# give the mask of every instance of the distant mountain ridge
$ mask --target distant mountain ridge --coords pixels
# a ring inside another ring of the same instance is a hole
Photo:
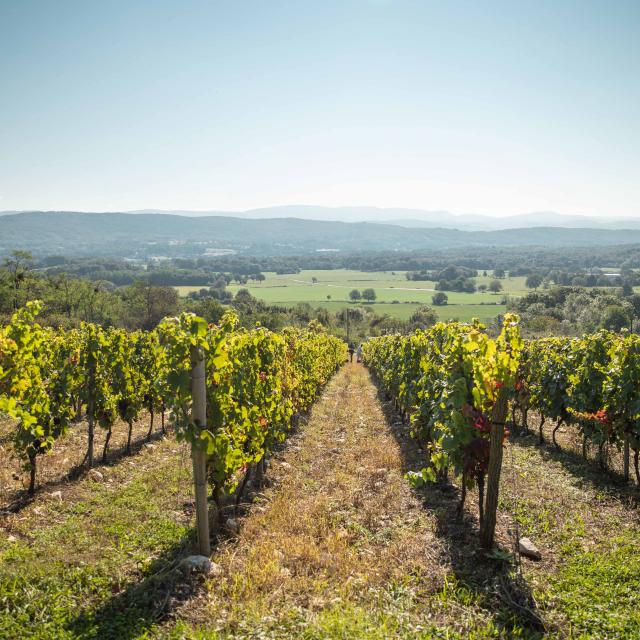
[[[291,205],[250,210],[242,213],[242,217],[259,218],[284,217],[296,217],[305,219],[328,220],[350,222],[370,222],[417,228],[448,228],[472,231],[484,231],[536,227],[593,228],[621,229],[630,228],[640,228],[640,218],[612,218],[559,214],[555,212],[534,212],[501,217],[477,214],[456,214],[443,210],[434,211],[417,209],[362,207],[340,207],[334,208],[303,205]]]
[[[551,211],[533,212],[500,217],[478,214],[454,214],[448,211],[399,208],[357,207],[328,207],[309,205],[285,205],[239,211],[224,211],[220,210],[206,211],[149,209],[129,211],[123,213],[175,215],[190,217],[227,217],[257,219],[282,218],[296,218],[305,220],[347,222],[368,222],[414,228],[444,228],[468,231],[486,231],[538,227],[621,229],[640,229],[640,217],[613,217],[559,214]],[[0,212],[0,216],[21,213],[17,211]]]
[[[371,222],[416,228],[429,228],[436,227],[466,230],[498,230],[514,228],[540,227],[589,228],[624,229],[640,229],[640,216],[636,218],[612,218],[581,215],[560,214],[552,211],[534,212],[500,217],[478,214],[454,214],[448,211],[398,208],[358,207],[326,207],[307,205],[286,205],[235,212],[212,211],[208,212],[146,210],[129,212],[132,213],[167,213],[192,216],[218,215],[256,219],[290,217],[313,220],[352,222]]]
[[[137,257],[183,255],[196,256],[222,250],[251,255],[295,255],[327,250],[351,252],[428,250],[467,247],[533,246],[548,247],[589,247],[640,243],[640,229],[624,229],[537,227],[483,231],[469,231],[438,227],[414,228],[371,222],[341,222],[282,217],[278,218],[257,218],[222,216],[190,217],[164,213],[145,213],[25,212],[0,216],[0,253],[5,254],[14,249],[28,249],[39,255],[92,255]]]

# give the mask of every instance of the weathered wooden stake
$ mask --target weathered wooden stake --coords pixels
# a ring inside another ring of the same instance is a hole
[[[485,505],[480,534],[482,546],[488,549],[493,548],[499,492],[499,485],[503,455],[503,441],[505,429],[505,421],[508,410],[508,395],[501,389],[492,412],[492,419],[489,463],[488,468]]]
[[[209,556],[211,552],[209,530],[208,507],[207,496],[208,492],[207,481],[207,464],[206,453],[192,444],[191,453],[192,457],[195,495],[196,519],[198,536],[198,547],[200,555]],[[191,355],[192,359],[192,420],[197,428],[204,428],[206,424],[206,396],[205,363],[204,351],[200,348],[193,347]]]
[[[630,471],[630,450],[629,439],[626,433],[624,437],[623,462],[623,473],[624,479],[627,483],[629,481]]]
[[[94,402],[92,396],[89,401],[87,410],[88,430],[88,438],[86,459],[87,465],[90,470],[93,467],[94,457],[94,433],[95,429],[94,418]]]

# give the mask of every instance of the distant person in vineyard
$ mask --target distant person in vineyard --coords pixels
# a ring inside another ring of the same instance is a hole
[[[360,363],[362,362],[362,344],[359,344],[356,354],[357,358],[357,362]]]
[[[353,362],[354,349],[353,344],[349,344],[348,350],[349,356],[349,362]]]

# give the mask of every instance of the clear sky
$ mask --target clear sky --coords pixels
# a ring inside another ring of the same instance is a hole
[[[606,215],[640,215],[640,0],[467,0],[230,0],[222,1],[158,0],[0,0],[0,209],[126,210],[143,208],[236,210],[281,204],[358,205],[410,207],[502,215],[539,210]]]

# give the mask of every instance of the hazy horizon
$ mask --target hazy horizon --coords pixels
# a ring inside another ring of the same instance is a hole
[[[181,208],[145,207],[133,209],[101,209],[66,209],[50,208],[0,209],[0,213],[24,213],[33,211],[52,212],[63,211],[67,212],[100,213],[142,213],[191,214],[204,215],[210,214],[217,215],[238,215],[275,209],[295,208],[300,207],[331,210],[355,209],[385,211],[402,210],[408,213],[419,212],[434,214],[442,213],[456,217],[487,217],[496,219],[514,217],[521,217],[542,214],[556,215],[563,217],[602,219],[608,218],[615,219],[640,219],[640,214],[626,214],[612,215],[586,214],[577,212],[541,211],[495,212],[484,212],[454,211],[446,209],[436,209],[412,207],[382,207],[374,205],[339,205],[333,206],[305,203],[290,203],[286,204],[273,204],[245,209],[233,209],[207,208],[197,209]],[[296,218],[296,214],[284,217]]]
[[[168,0],[99,3],[29,1],[0,4],[0,72],[4,98],[0,103],[0,136],[5,151],[0,158],[0,210],[130,211],[139,209],[240,211],[303,202],[312,206],[406,208],[500,217],[538,212],[618,218],[640,216],[640,3],[628,1],[615,2],[459,3],[453,6],[404,0],[329,0],[325,2],[176,2]]]

